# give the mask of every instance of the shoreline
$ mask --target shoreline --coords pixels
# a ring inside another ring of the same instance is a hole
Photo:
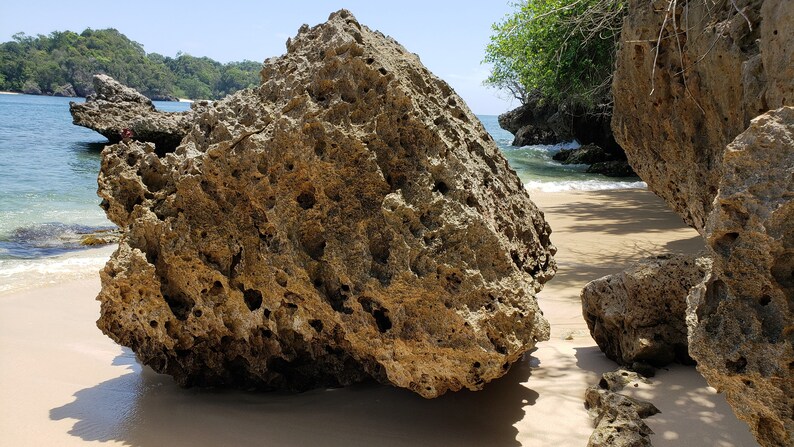
[[[21,95],[22,93],[17,92],[5,91],[0,91],[0,94],[7,95]]]
[[[178,388],[171,379],[139,365],[130,351],[115,344],[95,327],[100,304],[94,299],[99,289],[97,270],[82,271],[87,277],[63,281],[54,287],[36,287],[0,295],[0,355],[6,366],[0,368],[0,393],[6,403],[0,407],[0,429],[10,445],[81,445],[92,440],[111,445],[182,445],[255,444],[266,438],[275,445],[403,445],[420,440],[422,445],[473,445],[585,446],[593,427],[584,407],[584,390],[618,365],[604,357],[591,338],[581,314],[579,292],[586,282],[621,270],[638,259],[665,251],[692,252],[703,248],[702,239],[648,190],[612,190],[581,192],[529,192],[533,201],[543,210],[553,230],[551,240],[558,248],[558,273],[539,295],[539,304],[552,328],[551,339],[513,365],[507,376],[487,384],[482,391],[449,393],[430,402],[405,390],[369,383],[333,390],[318,389],[299,394],[278,392],[262,393]],[[648,386],[636,390],[637,397],[651,400],[663,412],[644,421],[657,433],[650,438],[655,446],[694,445],[757,446],[746,424],[736,419],[722,397],[709,387],[693,367],[674,365],[660,370]]]

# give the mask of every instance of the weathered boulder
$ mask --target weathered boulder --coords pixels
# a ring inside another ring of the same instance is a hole
[[[498,120],[501,127],[514,135],[513,146],[521,146],[543,144],[555,144],[566,141],[577,140],[583,145],[594,144],[602,148],[613,157],[626,159],[622,149],[616,142],[610,126],[611,118],[611,108],[604,106],[595,113],[564,105],[545,97],[538,92],[532,92],[524,104],[499,116]]]
[[[77,95],[73,86],[70,82],[60,86],[55,89],[52,96],[67,97],[76,97]]]
[[[604,373],[598,385],[588,387],[585,394],[585,406],[594,420],[595,428],[588,442],[588,447],[650,447],[651,443],[649,437],[653,432],[642,419],[661,413],[652,403],[627,396],[618,392],[630,383],[648,382],[643,377],[634,372],[619,369],[615,371]]]
[[[561,164],[589,164],[588,168],[586,172],[600,174],[611,177],[630,177],[636,175],[628,163],[624,153],[608,152],[596,144],[587,144],[575,149],[565,149],[558,151],[551,159],[561,162]]]
[[[631,365],[636,362],[647,363],[659,367],[675,361],[683,363],[693,363],[687,351],[686,301],[690,288],[700,283],[711,270],[711,259],[695,255],[664,255],[643,260],[622,272],[592,281],[585,286],[581,293],[583,315],[593,338],[606,356],[622,365]]]
[[[119,247],[102,273],[100,328],[114,340],[133,349],[143,363],[172,376],[181,384],[294,389],[344,385],[369,378],[410,389],[429,399],[450,390],[475,389],[504,374],[515,360],[550,333],[533,296],[556,271],[549,227],[484,128],[455,92],[394,40],[361,25],[343,9],[316,27],[303,26],[296,37],[287,41],[287,55],[266,60],[259,89],[238,92],[207,107],[175,152],[159,157],[149,145],[133,142],[105,148],[99,186],[108,215],[123,231]]]
[[[596,162],[589,166],[586,171],[588,173],[601,174],[610,177],[636,177],[636,174],[626,160],[614,160],[610,161]]]
[[[604,151],[600,146],[593,144],[587,144],[574,149],[563,149],[556,153],[552,158],[553,160],[561,162],[563,164],[593,164],[599,162],[611,160],[611,156]]]
[[[737,416],[747,421],[759,442],[768,447],[794,444],[794,283],[794,107],[784,107],[755,118],[749,127],[729,145],[723,158],[724,173],[713,209],[707,220],[705,232],[708,245],[714,257],[714,275],[695,290],[689,298],[690,352],[698,362],[698,368],[712,386],[725,393]]]
[[[87,97],[84,103],[70,102],[70,111],[73,117],[73,123],[96,131],[105,136],[112,144],[121,141],[121,130],[132,129],[134,140],[154,143],[160,154],[172,151],[181,141],[188,131],[194,120],[194,115],[207,106],[206,102],[193,103],[191,112],[164,112],[156,110],[151,100],[130,87],[125,86],[106,75],[100,74],[94,76],[93,81],[96,93]]]
[[[661,197],[690,225],[702,233],[722,176],[722,157],[725,146],[746,128],[753,117],[786,104],[794,104],[794,26],[794,2],[787,0],[737,0],[729,2],[684,2],[672,3],[667,0],[629,0],[629,11],[623,27],[613,83],[614,109],[612,125],[617,141],[625,150],[631,165],[652,191]]]
[[[535,93],[531,95],[526,103],[506,113],[499,115],[498,120],[500,127],[508,131],[514,135],[513,146],[523,146],[541,144],[554,144],[572,139],[572,135],[559,136],[555,130],[548,122],[549,118],[557,112],[557,105],[549,102],[539,94]]]

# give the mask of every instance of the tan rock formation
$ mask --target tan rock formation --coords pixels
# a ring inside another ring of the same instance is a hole
[[[787,0],[740,0],[720,2],[672,2],[668,0],[629,0],[629,15],[624,23],[613,86],[615,105],[612,126],[618,143],[625,148],[630,163],[639,176],[689,224],[702,233],[721,179],[724,147],[746,128],[753,117],[786,104],[794,104],[794,57],[794,2]]]
[[[738,416],[748,422],[760,443],[767,446],[794,445],[794,314],[792,307],[794,300],[794,107],[784,107],[755,118],[749,128],[728,146],[723,162],[725,172],[715,204],[706,226],[706,237],[715,261],[715,275],[690,295],[690,352],[699,362],[698,367],[711,385],[724,392]]]
[[[652,403],[638,399],[619,393],[623,388],[632,383],[636,385],[647,380],[635,372],[619,369],[615,371],[604,373],[598,384],[587,388],[585,395],[585,405],[594,421],[596,427],[588,441],[588,447],[651,447],[649,436],[654,433],[642,419],[661,413]]]
[[[134,142],[105,149],[99,185],[109,217],[123,229],[120,246],[102,273],[100,328],[119,343],[131,347],[143,362],[175,377],[180,384],[299,389],[347,384],[371,377],[433,398],[449,390],[476,389],[501,375],[538,341],[547,339],[549,329],[533,296],[555,272],[550,229],[484,128],[450,87],[423,67],[417,58],[393,40],[360,24],[344,9],[316,28],[302,27],[296,37],[287,41],[288,54],[266,61],[259,90],[239,92],[208,106],[175,152],[159,157],[150,146]]]
[[[677,360],[683,363],[691,363],[687,348],[687,329],[685,318],[687,306],[686,299],[690,288],[700,283],[711,270],[711,262],[709,258],[687,255],[665,255],[643,260],[620,273],[595,280],[586,285],[581,294],[583,315],[593,338],[607,357],[623,365],[631,365],[637,361],[660,367]]]
[[[125,129],[133,130],[133,140],[154,143],[160,154],[171,151],[180,143],[195,119],[195,113],[199,112],[207,105],[206,101],[193,103],[191,112],[164,112],[156,110],[151,100],[135,90],[120,83],[106,74],[94,75],[93,82],[96,93],[88,97],[84,103],[70,102],[70,111],[73,117],[73,123],[97,131],[113,143],[121,142],[121,132]]]

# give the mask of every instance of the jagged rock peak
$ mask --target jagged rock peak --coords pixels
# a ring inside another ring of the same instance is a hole
[[[538,341],[548,339],[549,328],[533,297],[556,271],[549,227],[484,128],[456,93],[394,40],[361,25],[344,9],[319,26],[305,26],[288,43],[288,54],[265,61],[259,89],[239,92],[206,107],[176,150],[161,157],[147,144],[114,145],[105,149],[99,183],[109,217],[123,229],[120,246],[102,273],[100,328],[119,343],[131,347],[143,362],[187,385],[227,385],[241,387],[304,389],[317,386],[339,386],[371,378],[431,397],[462,388],[475,389],[498,377]]]
[[[100,100],[112,102],[121,102],[138,103],[149,107],[154,111],[154,106],[151,100],[136,90],[130,87],[124,85],[107,75],[103,74],[98,74],[93,76],[93,85],[96,92],[87,98],[88,101],[96,100]]]

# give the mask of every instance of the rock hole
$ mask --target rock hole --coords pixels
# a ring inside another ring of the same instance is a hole
[[[319,140],[315,142],[314,149],[315,155],[322,158],[325,154],[326,145],[325,141],[321,140]]]
[[[771,269],[771,275],[774,279],[790,296],[794,288],[794,252],[788,251],[777,257],[777,258]]]
[[[185,321],[195,304],[195,302],[189,297],[183,293],[179,292],[172,294],[167,294],[163,293],[163,298],[166,302],[174,316],[181,321]]]
[[[372,65],[370,64],[374,63],[375,59],[370,57],[366,59],[366,64],[368,65]]]
[[[215,281],[212,287],[209,292],[212,295],[216,295],[214,296],[220,295],[224,292],[224,288],[221,282],[219,281]]]
[[[381,75],[385,75],[389,72],[383,67],[382,67],[378,69],[378,70]]]
[[[477,361],[473,363],[473,367],[475,368],[479,368],[481,367],[481,363]]]
[[[290,162],[285,165],[285,169],[289,172],[293,171],[294,169],[294,163]]]
[[[767,295],[763,295],[759,301],[760,306],[764,306],[768,305],[771,301],[772,300],[771,296]]]
[[[726,233],[715,240],[713,244],[713,248],[718,252],[724,256],[729,256],[733,245],[739,237],[739,234],[735,232]]]
[[[383,309],[375,309],[372,314],[375,319],[379,332],[384,333],[392,328],[392,322],[388,316],[388,312]]]
[[[199,309],[197,309],[193,311],[193,313],[194,317],[199,318],[203,315],[203,312]]]
[[[388,315],[389,311],[369,297],[360,297],[358,300],[363,310],[372,315],[374,319],[379,332],[384,333],[392,328],[392,322]]]
[[[322,234],[318,233],[310,233],[306,232],[303,236],[301,243],[306,253],[314,260],[320,260],[324,254],[324,251],[326,246],[326,242]]]
[[[157,321],[153,320],[152,319],[149,323],[152,328],[157,328],[159,324],[158,323]]]
[[[743,373],[746,370],[747,362],[746,358],[740,356],[739,359],[735,361],[727,360],[725,364],[725,368],[734,373],[739,374]]]
[[[253,289],[248,289],[244,291],[244,300],[246,305],[250,311],[255,311],[261,307],[263,301],[263,297],[261,292],[257,290]]]
[[[778,34],[778,30],[773,30],[773,35],[777,35]]]
[[[271,312],[272,313],[270,309],[265,308],[263,313],[265,318],[269,318],[271,316]]]
[[[313,191],[308,190],[302,192],[297,196],[296,200],[302,209],[307,210],[313,207],[316,203],[316,199]]]
[[[309,325],[318,333],[322,331],[323,329],[323,324],[322,320],[314,319],[309,321]]]
[[[432,189],[433,192],[439,192],[443,195],[447,194],[449,192],[449,188],[447,184],[443,181],[437,181]]]
[[[242,259],[242,249],[241,249],[234,255],[233,255],[229,268],[228,275],[226,276],[232,277],[236,276],[235,272],[237,267],[240,263]]]

